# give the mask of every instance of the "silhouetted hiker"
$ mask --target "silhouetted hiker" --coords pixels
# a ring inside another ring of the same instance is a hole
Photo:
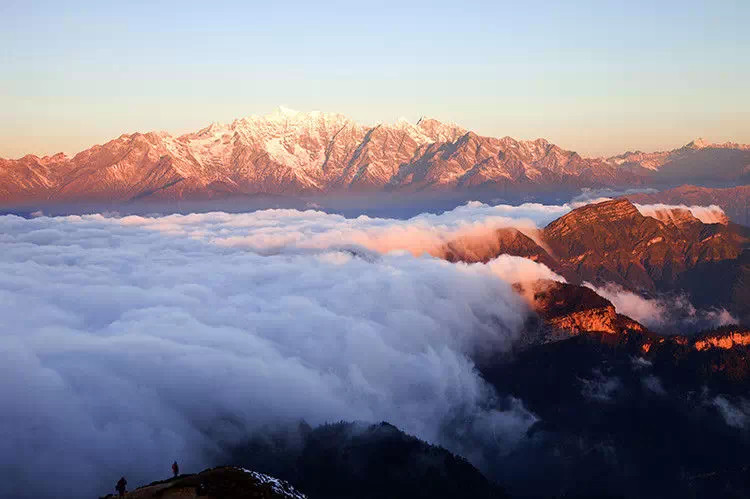
[[[118,492],[121,497],[125,495],[126,491],[127,483],[127,481],[123,475],[117,483],[116,487],[115,488]]]
[[[175,461],[172,465],[172,469],[174,477],[177,477],[179,474],[179,467],[177,462]]]

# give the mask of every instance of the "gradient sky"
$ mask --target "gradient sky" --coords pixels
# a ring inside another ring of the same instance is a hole
[[[428,116],[456,122],[481,134],[525,139],[542,137],[586,155],[609,154],[631,149],[656,150],[677,147],[700,135],[712,141],[750,142],[750,1],[590,1],[568,2],[503,1],[361,2],[223,2],[111,2],[0,0],[0,157],[19,157],[25,154],[73,153],[126,132],[157,130],[181,133],[251,114],[265,114],[281,104],[298,110],[338,111],[364,123]]]

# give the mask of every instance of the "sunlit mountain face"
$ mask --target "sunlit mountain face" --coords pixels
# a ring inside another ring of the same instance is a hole
[[[698,139],[677,150],[651,153],[631,152],[607,158],[587,158],[542,139],[526,140],[482,136],[456,125],[425,118],[413,123],[403,120],[390,124],[362,125],[343,115],[319,112],[297,112],[282,107],[273,114],[238,119],[228,124],[215,123],[194,133],[175,136],[162,132],[125,134],[102,145],[96,145],[70,157],[63,154],[42,157],[27,155],[15,160],[0,160],[0,202],[6,205],[75,202],[130,202],[223,199],[262,195],[286,196],[343,195],[374,193],[451,193],[471,191],[499,196],[549,196],[555,192],[574,192],[582,188],[625,188],[672,186],[688,182],[712,185],[744,183],[749,180],[750,146],[731,142],[716,144]]]

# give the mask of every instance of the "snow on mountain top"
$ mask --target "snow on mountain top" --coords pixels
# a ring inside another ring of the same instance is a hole
[[[750,144],[742,144],[729,141],[721,143],[710,142],[702,138],[698,138],[685,145],[682,149],[705,149],[709,148],[722,149],[729,149],[750,150]]]
[[[292,109],[282,105],[281,105],[277,107],[276,113],[287,116],[292,115],[298,114],[300,112]]]
[[[306,495],[298,491],[292,486],[289,483],[270,476],[243,468],[237,468],[240,470],[250,475],[261,484],[269,484],[274,492],[279,495],[291,499],[307,499]]]
[[[700,149],[708,147],[712,145],[709,141],[707,141],[704,139],[699,137],[695,139],[686,145],[685,148]]]
[[[317,111],[299,111],[283,106],[278,106],[273,112],[263,115],[250,115],[225,124],[214,122],[199,131],[183,135],[184,138],[192,138],[196,136],[238,132],[243,133],[260,131],[273,134],[274,136],[294,134],[301,130],[312,130],[331,127],[339,129],[344,126],[348,126],[365,130],[373,127],[361,124],[342,114]],[[392,123],[379,123],[375,125],[389,129],[406,130],[419,142],[438,142],[454,140],[467,132],[455,123],[442,122],[431,118],[422,117],[415,123],[404,117],[400,117]]]

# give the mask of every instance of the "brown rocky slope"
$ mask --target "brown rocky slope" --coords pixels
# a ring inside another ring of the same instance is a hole
[[[645,216],[629,200],[617,199],[580,207],[550,223],[536,235],[536,241],[512,229],[499,230],[485,238],[483,243],[459,240],[448,242],[440,253],[448,260],[469,262],[488,261],[502,254],[521,256],[543,263],[570,282],[578,284],[589,282],[598,286],[615,283],[629,290],[642,293],[671,292],[685,292],[696,300],[695,305],[724,307],[744,318],[750,312],[746,299],[750,290],[750,253],[746,231],[734,224],[704,223],[686,210],[679,210],[660,220],[652,216]]]

